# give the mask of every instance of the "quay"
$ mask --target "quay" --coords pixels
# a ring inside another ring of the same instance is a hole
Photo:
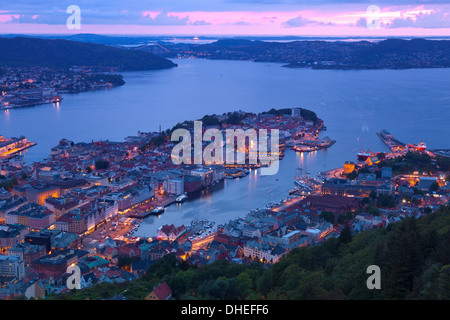
[[[393,135],[386,130],[384,128],[381,132],[377,132],[377,134],[389,149],[392,152],[402,151],[406,149],[406,144],[400,141],[393,137]]]
[[[20,138],[15,138],[7,139],[2,136],[0,136],[0,159],[10,159],[14,157],[19,153],[27,149],[36,145],[37,145],[37,143],[28,141],[25,137],[21,136]]]

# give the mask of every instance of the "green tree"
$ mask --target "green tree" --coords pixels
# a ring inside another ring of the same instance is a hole
[[[344,224],[347,220],[347,216],[343,214],[339,214],[338,218],[337,219],[338,224]]]
[[[253,283],[252,279],[249,275],[249,274],[245,272],[242,272],[236,277],[237,289],[241,298],[245,298],[246,296],[250,294],[250,293],[253,288]]]
[[[450,265],[444,265],[440,271],[440,272],[438,280],[438,287],[440,298],[444,300],[450,300]]]
[[[369,198],[375,201],[377,199],[377,195],[378,196],[376,191],[374,190],[372,190],[369,195]]]
[[[347,223],[343,228],[340,233],[339,240],[341,244],[346,244],[351,242],[352,240],[352,233],[349,225]]]
[[[381,212],[380,209],[375,206],[369,206],[366,210],[368,214],[372,215],[373,216],[379,216]]]
[[[330,223],[334,224],[335,220],[335,214],[329,211],[322,211],[320,215],[320,219],[321,218]]]
[[[98,159],[100,160],[95,161],[95,169],[98,170],[104,169],[108,169],[110,163],[107,161],[102,159]]]
[[[439,184],[436,182],[434,182],[430,185],[429,190],[432,192],[437,192],[439,189]]]
[[[386,158],[386,154],[382,152],[378,152],[380,153],[376,153],[378,154],[376,155],[379,160],[381,161],[385,159]]]

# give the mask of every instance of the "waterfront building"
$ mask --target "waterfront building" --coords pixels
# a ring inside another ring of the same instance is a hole
[[[183,181],[184,179],[184,183],[183,188],[185,192],[190,193],[201,190],[202,186],[202,181],[201,177],[197,176],[189,175],[185,175]]]
[[[168,180],[164,180],[162,187],[164,191],[170,194],[176,195],[180,195],[184,193],[184,179],[166,179]]]
[[[191,175],[200,177],[202,179],[202,183],[204,187],[206,187],[212,185],[214,182],[214,174],[212,169],[204,167],[200,167],[198,168],[190,171]]]

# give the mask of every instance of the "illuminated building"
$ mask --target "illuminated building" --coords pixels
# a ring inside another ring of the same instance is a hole
[[[32,187],[26,189],[26,198],[28,201],[36,203],[43,206],[45,203],[45,199],[52,197],[56,198],[60,197],[60,188],[55,186],[49,185],[41,185]]]

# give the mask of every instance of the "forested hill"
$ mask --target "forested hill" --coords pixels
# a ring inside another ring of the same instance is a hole
[[[190,266],[184,262],[178,263],[174,255],[167,255],[152,265],[145,276],[133,282],[118,284],[104,284],[58,296],[50,296],[49,299],[106,299],[123,292],[128,299],[143,299],[153,287],[162,281],[166,281],[172,289],[174,299],[370,299],[450,299],[450,207],[444,207],[433,213],[418,219],[409,218],[382,229],[366,231],[353,235],[341,233],[340,237],[331,239],[318,246],[294,249],[282,260],[267,269],[259,262],[248,265],[232,264],[222,260],[203,267]],[[366,283],[369,276],[366,268],[371,265],[378,265],[381,269],[381,289],[368,290]]]
[[[400,39],[388,39],[380,41],[332,41],[310,40],[283,42],[277,42],[237,39],[224,39],[208,44],[163,44],[169,51],[164,52],[156,46],[143,46],[141,50],[148,50],[152,52],[159,52],[164,56],[185,56],[214,59],[239,60],[251,60],[261,62],[271,62],[286,63],[285,67],[298,68],[306,67],[317,69],[396,69],[419,68],[450,68],[450,40],[437,40],[415,39],[408,40]]]
[[[20,37],[15,38],[0,38],[0,66],[19,67],[37,67],[68,68],[72,66],[84,66],[100,68],[107,68],[114,67],[120,70],[149,70],[170,68],[177,65],[167,59],[159,57],[149,52],[133,50],[128,50],[115,47],[98,44],[89,43],[57,39],[47,39]]]

